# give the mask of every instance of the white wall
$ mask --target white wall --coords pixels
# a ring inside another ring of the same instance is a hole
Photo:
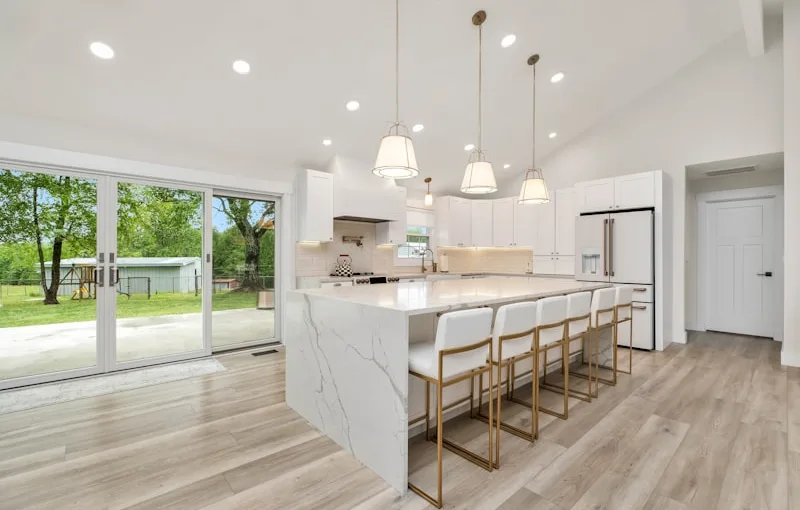
[[[717,177],[705,179],[691,180],[687,181],[685,238],[686,248],[685,301],[685,327],[689,330],[696,330],[698,326],[697,308],[698,300],[698,269],[697,250],[698,236],[697,213],[697,194],[718,191],[743,189],[759,187],[783,185],[783,170],[775,170]],[[781,256],[779,250],[775,256]],[[780,303],[784,302],[781,295]]]
[[[785,149],[784,153],[785,233],[784,330],[784,338],[782,364],[800,366],[800,281],[800,206],[800,0],[786,0],[784,6],[784,43],[785,49],[784,72],[785,113],[784,124]]]
[[[671,176],[671,225],[673,252],[664,256],[666,265],[671,261],[672,271],[665,270],[674,285],[664,293],[672,296],[672,306],[664,312],[665,336],[677,342],[685,342],[684,322],[684,232],[687,165],[783,151],[783,109],[782,46],[776,43],[764,56],[753,59],[748,56],[744,34],[738,34],[725,41],[611,118],[591,129],[545,159],[542,166],[551,189],[568,187],[579,181],[660,169]],[[517,192],[522,176],[500,195],[509,196]]]

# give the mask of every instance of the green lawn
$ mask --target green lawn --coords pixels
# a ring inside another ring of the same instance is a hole
[[[43,306],[41,298],[30,297],[14,288],[10,289],[4,285],[0,299],[0,327],[8,327],[88,321],[96,319],[96,301],[91,299],[73,300],[66,296],[59,298],[60,305]],[[153,294],[149,300],[143,295],[134,295],[129,299],[125,296],[117,296],[117,318],[143,317],[201,312],[201,297],[193,294]],[[223,291],[212,295],[212,310],[217,311],[248,308],[256,308],[256,293]]]

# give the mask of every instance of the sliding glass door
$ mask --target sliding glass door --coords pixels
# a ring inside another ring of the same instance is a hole
[[[277,199],[213,192],[213,189],[18,166],[0,166],[0,389],[211,355],[213,351],[250,346],[275,340],[276,320]]]
[[[99,339],[97,269],[95,258],[100,242],[97,233],[103,227],[98,212],[98,179],[71,173],[32,171],[23,167],[0,166],[0,388],[33,383],[43,379],[85,375],[101,371],[102,359]]]
[[[213,196],[212,209],[213,226],[212,249],[213,254],[212,297],[212,348],[216,351],[253,345],[273,341],[275,337],[275,303],[276,287],[275,283],[276,239],[276,201],[242,197],[218,193]]]

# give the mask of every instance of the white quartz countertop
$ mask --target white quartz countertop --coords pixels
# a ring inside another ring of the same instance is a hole
[[[317,296],[369,306],[392,309],[413,315],[486,305],[535,299],[576,292],[594,290],[611,286],[605,283],[579,282],[571,279],[541,278],[535,277],[519,278],[487,277],[485,278],[430,281],[404,282],[389,284],[296,290],[292,292]]]

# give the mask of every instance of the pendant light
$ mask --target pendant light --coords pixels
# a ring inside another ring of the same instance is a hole
[[[537,54],[530,57],[527,61],[528,65],[532,66],[533,72],[533,107],[532,124],[533,128],[532,151],[532,165],[526,172],[525,178],[523,182],[519,197],[519,204],[544,204],[550,202],[547,186],[541,168],[536,168],[535,164],[536,122],[536,63],[538,63],[540,56]]]
[[[473,25],[478,26],[478,117],[478,127],[477,146],[470,155],[461,186],[461,192],[469,194],[486,194],[496,192],[497,186],[491,162],[487,161],[482,150],[482,38],[482,25],[486,19],[486,12],[481,10],[474,14],[472,18]]]
[[[373,172],[377,176],[389,179],[406,179],[416,177],[419,172],[412,140],[408,134],[408,129],[399,120],[399,0],[395,0],[395,30],[396,34],[395,47],[395,120],[388,133],[381,140]]]
[[[430,187],[430,182],[433,180],[429,177],[428,177],[424,179],[424,181],[427,185],[427,192],[424,197],[424,205],[427,206],[432,206],[433,204],[433,195],[431,194]]]

